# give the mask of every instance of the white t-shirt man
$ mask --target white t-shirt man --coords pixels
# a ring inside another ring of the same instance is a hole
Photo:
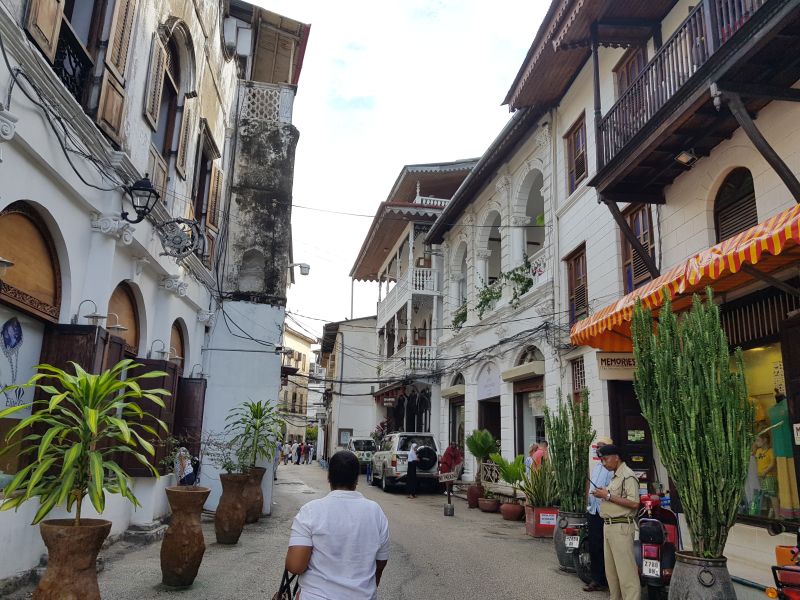
[[[376,561],[389,559],[389,533],[388,520],[379,505],[355,491],[333,490],[323,498],[311,501],[302,507],[295,518],[292,526],[289,546],[303,546],[312,547],[308,569],[300,576],[301,600],[375,600],[377,596],[376,573]]]

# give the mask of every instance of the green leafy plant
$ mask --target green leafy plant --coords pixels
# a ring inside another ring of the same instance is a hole
[[[558,506],[558,491],[554,466],[551,460],[544,458],[538,468],[526,469],[523,475],[521,489],[526,496],[528,502],[531,506],[541,508]]]
[[[80,526],[83,501],[87,496],[98,513],[102,513],[105,507],[105,493],[118,493],[136,506],[141,506],[132,491],[130,478],[115,460],[121,453],[130,454],[157,478],[159,474],[144,455],[155,456],[155,448],[145,437],[157,438],[159,433],[150,423],[167,431],[166,424],[140,408],[138,401],[145,399],[161,407],[165,406],[161,397],[170,393],[162,389],[142,390],[140,383],[143,379],[162,377],[167,373],[155,371],[132,377],[128,372],[142,366],[127,358],[99,375],[88,373],[73,361],[74,374],[47,364],[38,365],[36,374],[25,385],[8,388],[35,387],[49,397],[0,411],[0,420],[24,409],[31,409],[32,413],[9,431],[5,439],[8,445],[0,451],[1,455],[22,445],[20,455],[30,455],[30,464],[20,470],[4,490],[6,498],[0,510],[16,509],[27,500],[38,497],[40,505],[32,524],[40,523],[55,507],[64,505],[70,514],[75,507],[75,525]],[[27,434],[21,440],[9,443],[18,434]]]
[[[498,279],[497,281],[488,284],[484,283],[481,287],[478,288],[478,296],[475,308],[478,314],[479,319],[483,319],[484,314],[494,306],[497,301],[502,297],[502,280]]]
[[[306,426],[306,442],[316,442],[318,437],[318,426],[314,425],[315,426]]]
[[[231,410],[226,419],[225,433],[232,436],[230,442],[233,448],[248,469],[254,467],[259,459],[273,460],[277,439],[281,432],[282,420],[273,404],[265,401],[247,401]]]
[[[720,322],[720,313],[709,288],[705,304],[695,294],[691,310],[680,319],[673,313],[668,293],[660,312],[658,330],[654,332],[652,314],[638,302],[634,311],[632,330],[636,363],[634,385],[643,413],[649,424],[661,458],[679,493],[691,534],[693,551],[701,557],[714,558],[722,556],[729,530],[733,526],[749,469],[750,455],[754,437],[754,406],[748,399],[741,348],[736,350],[731,361],[728,342]]]
[[[488,499],[493,499],[495,498],[495,494],[492,492],[488,490],[485,490],[483,494],[483,498]]]
[[[506,460],[500,453],[494,453],[490,455],[491,460],[497,465],[499,475],[501,479],[512,487],[513,494],[516,503],[516,493],[522,481],[525,474],[524,456],[518,455],[511,461]]]
[[[240,444],[236,444],[232,438],[223,433],[215,432],[208,432],[204,435],[203,442],[203,455],[214,467],[227,473],[246,473],[251,466],[249,462],[250,456],[246,448]]]
[[[558,394],[558,406],[555,412],[545,406],[545,424],[549,445],[549,453],[554,469],[561,510],[567,512],[584,512],[586,504],[587,476],[589,468],[589,450],[595,434],[589,414],[588,390],[583,388],[580,399],[569,397],[564,402],[560,388]]]
[[[454,311],[451,325],[451,329],[457,331],[461,329],[462,325],[466,322],[468,314],[468,308],[466,303],[467,302],[463,303]]]
[[[481,465],[496,449],[495,440],[490,432],[485,430],[474,430],[465,440],[465,444],[470,453],[475,457],[478,462],[478,468],[476,476],[476,481],[477,485],[481,485]]]
[[[533,287],[534,280],[531,274],[532,265],[528,256],[525,254],[521,265],[509,271],[502,274],[502,278],[510,284],[512,289],[512,296],[509,302],[515,309],[519,304],[519,299]]]

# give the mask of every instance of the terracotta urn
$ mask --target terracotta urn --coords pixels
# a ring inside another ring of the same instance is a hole
[[[481,485],[470,485],[467,490],[467,494],[468,508],[478,508],[478,500],[482,497],[484,490]]]
[[[244,489],[244,499],[246,510],[246,524],[254,523],[258,521],[262,514],[264,497],[261,487],[263,478],[267,470],[262,467],[253,467],[249,472],[249,476]]]
[[[500,511],[503,519],[511,521],[519,521],[525,516],[525,507],[517,502],[510,502],[508,503],[503,503],[500,507]]]
[[[172,512],[169,526],[162,542],[160,555],[163,584],[172,587],[186,587],[191,586],[197,575],[205,550],[205,543],[200,518],[203,505],[210,492],[210,488],[189,486],[174,486],[165,489]]]
[[[244,503],[244,488],[250,475],[246,474],[221,474],[220,479],[223,491],[215,515],[215,529],[217,542],[221,544],[236,544],[242,532],[246,518],[246,507]]]
[[[480,510],[484,512],[489,512],[493,513],[498,511],[500,507],[500,503],[498,499],[494,498],[479,498],[478,503]]]
[[[81,519],[81,526],[75,526],[73,519],[44,520],[40,525],[40,533],[48,550],[48,567],[33,595],[33,600],[100,600],[100,593],[97,579],[96,560],[103,543],[111,531],[112,522],[98,519]]]

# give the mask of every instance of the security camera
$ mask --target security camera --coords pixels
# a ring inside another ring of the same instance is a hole
[[[290,269],[296,266],[300,268],[301,275],[306,276],[309,274],[310,270],[310,265],[306,263],[293,263],[289,265]]]

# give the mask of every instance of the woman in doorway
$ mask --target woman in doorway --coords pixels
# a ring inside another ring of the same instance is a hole
[[[532,469],[534,464],[534,456],[538,449],[538,444],[534,442],[531,445],[529,449],[528,455],[525,459],[524,464],[525,464],[526,472]]]
[[[417,443],[412,443],[410,451],[408,453],[407,462],[408,466],[407,471],[407,480],[408,498],[412,499],[416,499],[417,477],[417,473],[416,475],[418,459],[416,452],[417,447]]]

